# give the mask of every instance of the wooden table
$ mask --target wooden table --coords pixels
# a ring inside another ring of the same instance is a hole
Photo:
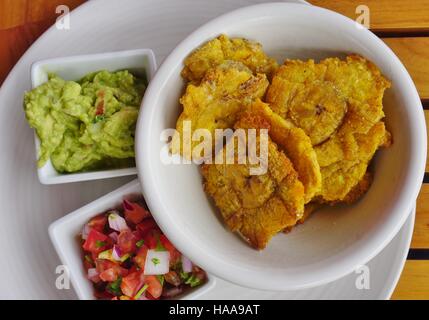
[[[312,4],[331,9],[354,19],[361,15],[356,13],[356,8],[363,3],[370,9],[370,28],[388,44],[404,63],[416,83],[425,111],[426,120],[429,120],[429,0],[415,0],[411,1],[395,0],[309,0]],[[68,5],[72,10],[86,0],[0,0],[0,84],[4,80],[10,70],[33,41],[55,21],[56,17],[55,9],[57,5],[63,4]],[[417,213],[415,229],[408,259],[397,287],[392,297],[394,299],[429,299],[429,164],[427,164],[427,171],[417,203]]]

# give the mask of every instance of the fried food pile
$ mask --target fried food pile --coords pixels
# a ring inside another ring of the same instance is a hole
[[[237,232],[256,249],[264,249],[272,237],[282,231],[288,232],[296,225],[305,221],[312,212],[324,205],[357,202],[366,192],[372,183],[372,173],[367,168],[379,147],[389,147],[392,139],[382,120],[384,116],[382,100],[385,90],[390,87],[390,83],[373,63],[358,55],[350,55],[343,60],[339,58],[328,58],[317,63],[313,61],[287,60],[280,66],[263,51],[260,44],[241,38],[230,39],[224,34],[199,47],[185,59],[182,76],[187,82],[186,90],[180,100],[183,110],[177,122],[175,135],[170,146],[172,153],[180,154],[185,158],[203,162],[201,169],[206,193],[214,200],[226,225],[233,231]],[[256,165],[250,159],[249,151],[244,152],[237,147],[251,141],[250,130],[256,130],[255,143],[257,153],[267,152],[268,158],[260,163],[267,169],[260,174],[251,174]],[[190,134],[196,133],[198,129],[205,129],[212,146],[207,154],[198,149],[199,139],[184,143],[180,138],[190,130]],[[235,134],[226,138],[226,143],[218,146],[215,138],[217,129],[227,129]],[[263,133],[268,133],[266,150],[262,150]],[[247,132],[244,136],[234,135],[243,129]]]

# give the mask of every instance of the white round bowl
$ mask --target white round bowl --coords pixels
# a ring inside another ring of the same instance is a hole
[[[397,57],[380,39],[348,18],[328,10],[306,5],[281,3],[271,3],[242,8],[215,19],[196,30],[176,47],[160,67],[147,89],[143,102],[141,115],[138,121],[136,138],[137,166],[145,197],[157,223],[182,252],[210,273],[243,286],[271,290],[284,290],[304,288],[319,285],[342,277],[368,261],[384,248],[402,226],[415,203],[424,173],[426,156],[426,131],[422,106],[416,89],[408,73]],[[343,56],[348,53],[357,53],[373,61],[392,82],[392,88],[386,91],[384,101],[387,127],[393,134],[394,143],[390,148],[379,151],[374,163],[374,182],[365,197],[353,206],[342,206],[324,209],[288,234],[280,234],[274,237],[266,249],[260,252],[252,249],[237,236],[225,228],[215,208],[203,191],[201,175],[196,164],[166,165],[160,161],[160,152],[167,144],[160,139],[162,130],[174,127],[181,108],[178,101],[183,92],[185,82],[179,77],[185,57],[204,42],[215,37],[222,32],[232,37],[245,37],[262,43],[266,52],[281,62],[287,58],[318,59],[330,56]]]

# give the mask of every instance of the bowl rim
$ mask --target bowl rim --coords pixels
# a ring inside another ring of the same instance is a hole
[[[84,54],[60,57],[49,58],[36,61],[31,64],[30,70],[30,74],[32,89],[44,83],[36,81],[38,73],[48,73],[42,68],[52,65],[59,65],[72,63],[87,62],[108,59],[118,59],[130,57],[147,57],[148,61],[148,67],[145,71],[148,83],[154,77],[157,67],[156,58],[152,49],[147,48],[124,50],[96,53]],[[75,182],[95,180],[118,177],[133,175],[137,175],[137,170],[136,166],[130,167],[83,172],[78,172],[66,174],[57,172],[57,176],[49,176],[45,171],[48,166],[53,166],[49,158],[47,162],[42,168],[36,168],[38,178],[41,183],[46,185],[70,183]],[[34,129],[35,153],[36,162],[40,148],[40,140]]]
[[[177,46],[164,61],[148,88],[142,103],[142,111],[137,122],[136,143],[136,163],[145,198],[158,224],[164,231],[176,244],[178,248],[207,271],[221,278],[246,287],[267,290],[295,290],[313,287],[333,281],[350,273],[358,266],[366,263],[381,251],[393,238],[405,222],[413,207],[421,186],[420,182],[424,176],[426,159],[426,128],[421,101],[414,84],[404,66],[390,48],[370,31],[362,28],[358,31],[363,33],[367,43],[378,47],[389,60],[395,63],[395,67],[403,75],[405,84],[403,89],[408,101],[406,105],[411,105],[414,110],[408,114],[413,125],[411,129],[411,137],[414,147],[412,157],[414,167],[407,172],[401,194],[397,198],[385,225],[379,227],[379,231],[357,245],[355,252],[349,253],[346,257],[339,255],[335,261],[335,266],[322,266],[316,274],[298,273],[287,279],[271,279],[266,274],[262,277],[260,273],[214,258],[203,251],[195,244],[179,235],[180,231],[170,219],[163,204],[162,194],[157,186],[156,172],[152,168],[153,159],[142,150],[150,150],[153,118],[157,108],[156,103],[167,80],[173,72],[171,66],[176,66],[177,60],[181,61],[190,52],[189,47],[194,46],[194,42],[202,43],[219,34],[222,25],[256,17],[261,17],[265,14],[277,15],[284,10],[295,10],[314,11],[311,13],[327,16],[346,28],[356,27],[356,22],[340,14],[320,7],[286,3],[267,3],[254,5],[238,9],[217,17],[195,30],[181,42]]]

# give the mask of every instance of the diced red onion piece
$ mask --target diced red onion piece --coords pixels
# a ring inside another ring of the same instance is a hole
[[[188,272],[192,272],[193,265],[191,261],[186,257],[183,255],[182,254],[181,259],[183,272],[190,273]]]
[[[86,240],[91,229],[88,224],[85,224],[82,230],[82,239]]]
[[[120,248],[116,245],[114,245],[112,251],[112,259],[116,261],[121,261],[121,258],[122,254]]]
[[[146,257],[144,271],[144,275],[162,275],[168,273],[169,271],[170,254],[168,251],[164,251],[148,250]]]
[[[118,234],[117,232],[113,232],[109,234],[109,237],[116,243],[118,240]]]
[[[124,199],[123,202],[123,206],[125,210],[133,211],[134,209],[134,208],[131,202],[126,199]]]
[[[128,229],[128,227],[124,218],[122,218],[119,214],[114,211],[113,211],[109,214],[108,219],[108,220],[110,228],[119,232],[123,230]]]

